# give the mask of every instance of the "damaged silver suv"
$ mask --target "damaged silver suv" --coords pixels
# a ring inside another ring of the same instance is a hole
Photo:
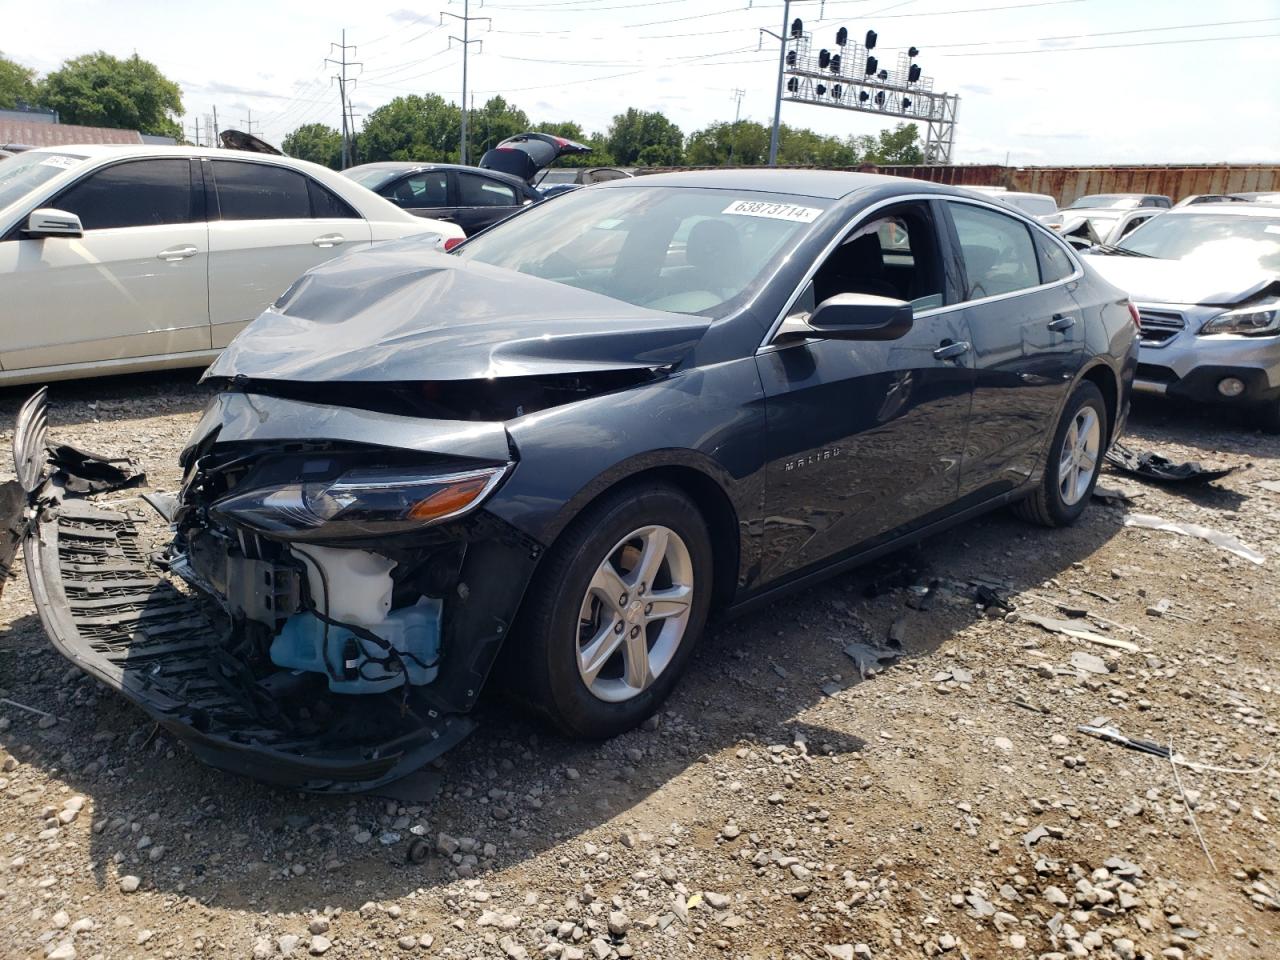
[[[896,178],[828,172],[759,170],[651,176],[592,186],[530,208],[445,254],[406,241],[343,257],[305,275],[228,347],[204,378],[220,388],[183,450],[181,492],[144,497],[167,521],[173,539],[153,552],[130,505],[94,494],[132,481],[127,466],[47,442],[43,392],[22,410],[15,435],[18,480],[0,488],[0,566],[21,542],[44,628],[61,653],[141,706],[211,764],[308,790],[347,791],[375,787],[421,766],[467,735],[472,707],[492,674],[512,695],[574,736],[607,737],[651,715],[676,684],[711,610],[741,610],[1003,504],[1044,525],[1071,524],[1087,506],[1103,455],[1123,427],[1137,354],[1135,315],[1123,294],[1100,279],[1049,229],[1005,205],[949,188]]]

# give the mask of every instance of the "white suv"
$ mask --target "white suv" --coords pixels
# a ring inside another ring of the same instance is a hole
[[[206,364],[304,271],[346,250],[413,235],[430,234],[449,247],[464,235],[456,225],[413,216],[343,176],[318,165],[279,156],[206,148],[86,145],[31,150],[0,162],[0,385]]]

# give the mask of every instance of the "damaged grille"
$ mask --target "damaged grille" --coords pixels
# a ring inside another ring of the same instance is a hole
[[[1178,312],[1149,310],[1139,308],[1139,324],[1142,342],[1146,344],[1162,344],[1173,338],[1185,328],[1185,321],[1182,315]]]

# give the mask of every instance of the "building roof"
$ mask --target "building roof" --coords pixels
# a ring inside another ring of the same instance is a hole
[[[11,143],[37,147],[61,146],[75,144],[139,144],[143,142],[138,131],[113,128],[94,127],[0,118],[0,145]]]

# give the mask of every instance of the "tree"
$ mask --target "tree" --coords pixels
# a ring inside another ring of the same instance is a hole
[[[822,135],[806,128],[793,128],[783,124],[779,131],[778,163],[785,165],[800,165],[824,167],[836,167],[851,166],[859,162],[860,152],[858,142],[852,137],[843,139]]]
[[[493,96],[479,109],[471,112],[468,119],[469,162],[477,164],[484,152],[508,137],[531,130],[528,118],[524,111],[508,103],[500,96]]]
[[[529,129],[533,131],[547,133],[580,143],[591,148],[591,152],[586,154],[572,154],[559,158],[554,164],[559,167],[585,167],[616,166],[617,162],[610,152],[605,135],[598,133],[586,135],[580,124],[572,121],[548,121],[534,123]]]
[[[359,139],[360,155],[363,162],[389,161],[457,162],[460,135],[461,113],[457,105],[446,101],[436,93],[423,96],[414,95],[398,97],[372,111],[367,118]]]
[[[767,162],[770,133],[769,129],[754,121],[742,120],[735,123],[715,123],[690,135],[684,161],[692,166],[759,165]]]
[[[342,141],[341,132],[321,123],[309,123],[301,126],[285,136],[282,145],[284,152],[290,156],[324,165],[336,170],[341,167]]]
[[[681,163],[683,154],[683,135],[679,127],[659,112],[648,112],[629,108],[625,113],[615,116],[610,125],[606,140],[609,151],[618,164],[626,165],[667,166]]]
[[[0,109],[14,109],[19,101],[31,103],[37,100],[37,88],[35,82],[35,71],[6,58],[0,53]]]
[[[866,152],[868,161],[880,164],[902,164],[913,165],[923,163],[924,156],[920,144],[920,137],[917,125],[913,123],[898,123],[893,130],[882,130],[877,139],[866,137]]]
[[[42,104],[57,111],[64,123],[132,129],[148,134],[180,138],[183,130],[175,118],[184,112],[178,84],[162,75],[156,66],[135,54],[124,61],[100,51],[64,62],[60,69],[49,74],[41,84],[40,93]]]

